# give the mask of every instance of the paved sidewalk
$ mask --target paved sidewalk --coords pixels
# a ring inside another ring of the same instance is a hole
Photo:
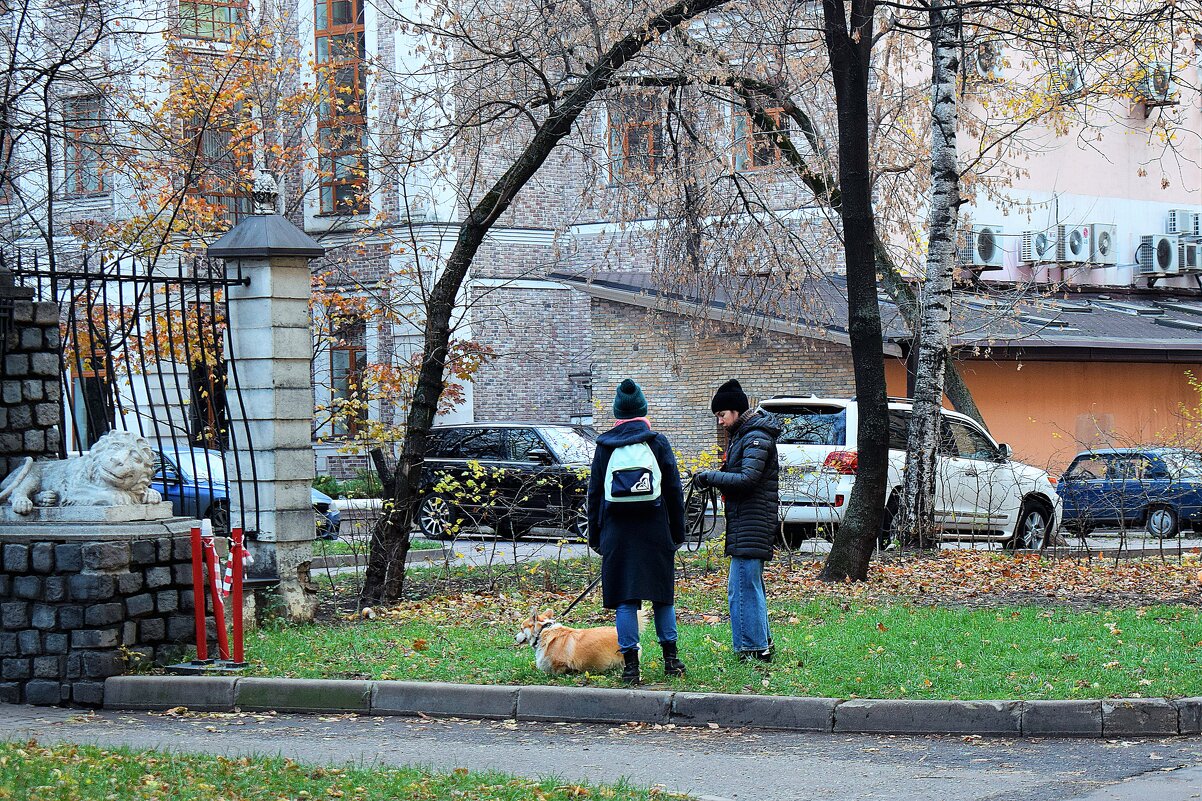
[[[812,734],[644,725],[620,726],[359,717],[354,715],[172,714],[105,711],[95,714],[66,709],[0,706],[8,738],[238,755],[277,754],[312,764],[423,764],[446,770],[458,767],[500,770],[525,776],[556,776],[570,781],[615,782],[623,778],[716,801],[876,801],[1187,801],[1202,791],[1202,740],[1017,740],[965,737],[904,737]]]

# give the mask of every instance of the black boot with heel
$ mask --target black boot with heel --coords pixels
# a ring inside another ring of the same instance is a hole
[[[640,684],[640,671],[639,650],[635,648],[623,653],[624,661],[624,666],[621,679],[624,683],[635,685]]]
[[[677,641],[665,642],[661,643],[664,661],[664,671],[667,676],[682,676],[686,673],[686,668],[683,662],[678,658]]]

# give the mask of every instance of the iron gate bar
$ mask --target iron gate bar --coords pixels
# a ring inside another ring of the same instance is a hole
[[[195,448],[206,451],[205,463],[221,464],[225,473],[227,505],[234,497],[229,482],[236,482],[245,531],[257,534],[259,497],[257,467],[251,458],[249,480],[244,479],[240,458],[230,467],[225,451],[253,453],[253,437],[241,395],[236,363],[224,359],[222,343],[232,343],[235,335],[229,326],[227,289],[250,284],[237,263],[237,277],[227,277],[226,268],[214,260],[196,258],[186,267],[183,258],[177,258],[174,273],[158,257],[129,263],[81,253],[78,265],[60,270],[61,259],[50,258],[45,269],[37,252],[26,256],[17,250],[13,275],[17,285],[32,285],[36,298],[56,300],[60,307],[60,339],[57,356],[62,384],[59,457],[66,458],[69,430],[76,450],[86,449],[89,435],[113,428],[130,430],[152,440],[160,453],[174,452],[182,462],[185,450],[193,472],[193,502],[197,518],[202,513],[198,472],[202,459]],[[242,409],[243,421],[240,428],[231,420],[230,409]],[[86,371],[104,377],[90,386],[82,379]],[[204,374],[205,387],[195,388],[197,374]],[[8,255],[0,253],[0,264],[11,263]],[[193,359],[201,359],[201,367],[193,371]],[[215,391],[215,376],[220,378],[220,393]],[[95,403],[87,403],[90,389]]]

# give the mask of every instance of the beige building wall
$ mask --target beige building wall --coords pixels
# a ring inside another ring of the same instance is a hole
[[[1120,447],[1146,443],[1171,441],[1185,430],[1182,408],[1197,410],[1202,397],[1189,383],[1187,371],[1202,378],[1202,364],[1161,363],[1036,361],[961,361],[960,368],[994,438],[1010,444],[1019,460],[1047,468],[1057,476],[1078,451],[1092,447]],[[890,395],[905,395],[905,366],[895,359],[886,364]]]

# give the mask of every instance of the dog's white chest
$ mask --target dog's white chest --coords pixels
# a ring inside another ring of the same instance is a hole
[[[549,673],[553,672],[552,662],[547,655],[541,642],[535,652],[535,663],[537,668],[544,673]]]

